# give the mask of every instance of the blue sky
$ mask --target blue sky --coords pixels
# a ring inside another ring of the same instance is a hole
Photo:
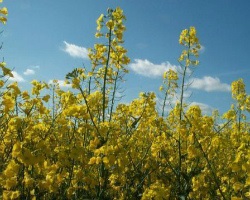
[[[243,78],[246,84],[248,93],[250,89],[250,64],[249,60],[250,48],[250,0],[237,1],[229,0],[203,0],[159,0],[155,1],[147,0],[109,0],[105,1],[89,0],[41,0],[5,0],[2,5],[7,7],[9,11],[7,26],[1,26],[4,31],[0,38],[4,45],[1,53],[10,68],[14,69],[15,78],[24,89],[28,88],[32,79],[48,81],[55,79],[64,80],[65,75],[76,67],[89,66],[89,62],[86,56],[86,49],[91,47],[99,41],[94,37],[96,29],[96,20],[101,13],[105,13],[108,7],[114,8],[119,6],[123,9],[127,19],[126,24],[125,45],[132,63],[128,66],[130,73],[126,76],[125,91],[125,97],[123,101],[128,102],[137,97],[140,91],[154,91],[159,94],[158,89],[161,84],[161,73],[169,68],[178,67],[177,61],[182,49],[178,42],[181,30],[195,25],[203,49],[200,55],[200,65],[196,68],[192,77],[194,81],[187,92],[187,96],[192,95],[186,100],[190,103],[194,102],[202,106],[205,112],[214,109],[218,109],[222,112],[226,111],[232,102],[230,90],[230,83],[239,78]]]

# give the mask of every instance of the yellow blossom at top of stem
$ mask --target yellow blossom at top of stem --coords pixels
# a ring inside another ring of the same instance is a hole
[[[244,101],[246,96],[245,85],[243,81],[243,79],[239,79],[239,80],[232,82],[231,87],[232,93],[232,97],[238,101],[241,101],[241,103]]]
[[[167,70],[169,71],[164,72],[163,77],[163,84],[160,88],[160,91],[163,91],[166,86],[166,92],[169,94],[173,94],[175,90],[178,86],[177,82],[178,80],[178,76],[177,72],[171,69]]]
[[[190,30],[186,29],[185,29],[181,32],[179,40],[179,43],[186,46],[190,46],[197,45],[199,48],[199,40],[196,34],[197,34],[196,28],[191,26],[189,29]]]
[[[195,66],[199,64],[198,60],[195,59],[191,57],[193,57],[197,58],[199,55],[199,50],[201,47],[199,40],[197,36],[197,32],[195,28],[196,27],[190,27],[189,29],[185,29],[181,32],[179,40],[179,43],[185,47],[185,48],[182,52],[178,60],[180,61],[178,62],[184,62],[186,67],[190,66],[191,65]]]
[[[114,11],[113,13],[112,11],[112,16],[116,19],[125,19],[125,16],[123,14],[123,10],[119,7],[117,7]]]
[[[177,72],[173,71],[175,70],[169,69],[168,71],[164,72],[163,78],[165,79],[172,80],[178,80],[178,76]]]
[[[234,97],[242,93],[245,93],[245,85],[243,81],[243,79],[240,79],[236,81],[233,81],[231,85],[232,91],[232,93],[233,97]]]
[[[0,13],[6,15],[8,15],[8,11],[6,7],[4,7],[0,9]]]

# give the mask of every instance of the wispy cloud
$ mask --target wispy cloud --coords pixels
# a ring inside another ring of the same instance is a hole
[[[136,48],[141,49],[145,49],[149,46],[147,44],[143,43],[137,43],[136,46]]]
[[[195,78],[191,79],[191,83],[190,87],[194,89],[203,90],[209,92],[217,91],[224,92],[229,92],[231,89],[230,85],[225,83],[222,83],[219,78],[215,77],[208,76],[204,76],[204,77],[200,79],[201,78]]]
[[[33,69],[40,69],[40,66],[36,65],[32,66]]]
[[[35,70],[31,69],[26,69],[25,72],[22,73],[27,76],[30,75],[34,75],[35,74]]]
[[[155,64],[146,59],[135,59],[134,62],[129,65],[130,69],[136,73],[143,76],[149,77],[153,77],[153,78],[157,77],[162,76],[164,72],[170,69],[176,70],[180,68],[180,67],[173,65],[168,62],[164,62],[160,64]]]
[[[71,86],[71,84],[66,84],[64,80],[49,80],[48,84],[56,84],[57,81],[57,84],[60,86],[58,87],[66,88],[70,88]]]
[[[231,76],[236,75],[249,74],[250,73],[250,69],[242,69],[240,70],[228,71],[221,73],[217,73],[216,75],[221,77],[222,76]]]
[[[206,46],[201,45],[201,49],[200,47],[199,51],[201,54],[204,53],[206,48],[204,47]]]
[[[15,71],[12,71],[13,77],[11,77],[10,76],[9,81],[24,82],[25,82],[25,79],[19,74]]]
[[[64,40],[64,44],[63,51],[64,51],[71,56],[77,58],[88,59],[88,52],[87,48],[78,46],[74,44],[71,44],[65,41]]]

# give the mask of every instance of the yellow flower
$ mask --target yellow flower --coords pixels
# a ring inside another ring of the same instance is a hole
[[[21,92],[18,86],[18,84],[19,83],[15,82],[13,83],[7,86],[9,87],[6,88],[11,89],[13,90],[13,93],[15,97],[20,94],[21,94]]]
[[[244,184],[240,183],[241,182],[237,182],[233,184],[233,190],[234,188],[235,192],[239,192],[238,191],[243,189],[244,188]]]
[[[5,67],[6,65],[6,63],[4,62],[0,62],[0,68],[2,68],[3,74],[4,76],[9,75],[7,76],[13,77],[13,73],[12,75],[11,70]],[[1,16],[0,19],[1,21]]]
[[[30,97],[29,93],[27,92],[29,91],[23,91],[22,93],[22,97],[24,100],[28,100]]]
[[[109,163],[109,159],[105,156],[103,159],[103,163],[108,164]]]
[[[22,148],[21,143],[20,142],[16,142],[13,147],[12,151],[12,155],[13,157],[17,157],[21,154]]]
[[[6,180],[5,186],[7,189],[11,189],[12,187],[16,186],[17,182],[16,177],[12,177],[12,178]]]
[[[97,23],[99,23],[103,22],[104,15],[102,13],[97,20]]]
[[[9,176],[9,178],[13,177],[17,174],[19,169],[19,165],[13,160],[9,161],[9,162],[4,172],[4,175],[8,178]]]
[[[106,24],[106,25],[109,29],[113,29],[114,25],[114,24],[113,20],[109,20]]]
[[[102,37],[104,35],[102,33],[98,32],[95,34],[96,39],[97,38]]]
[[[231,197],[231,200],[243,200],[243,198],[239,197]]]
[[[185,47],[185,48],[182,52],[178,60],[180,61],[178,62],[185,61],[185,66],[188,67],[191,65],[195,66],[198,65],[199,62],[196,60],[191,60],[191,56],[199,57],[199,50],[201,46],[199,43],[199,40],[197,36],[196,35],[197,33],[195,27],[190,27],[188,31],[188,29],[183,30],[180,35],[179,42],[179,43]]]
[[[24,182],[27,188],[28,187],[32,187],[32,186],[34,182],[34,181],[27,172],[25,172],[24,181]]]
[[[2,80],[0,80],[0,87],[1,89],[4,85],[6,83]]]
[[[100,31],[102,27],[103,20],[104,16],[102,13],[99,18],[96,20],[97,26],[97,30]]]
[[[119,7],[118,7],[112,12],[112,16],[116,19],[118,20],[122,18],[125,18],[123,14],[123,10]]]
[[[245,85],[243,79],[239,79],[239,80],[232,82],[231,86],[232,92],[232,97],[238,101],[244,101],[246,96],[245,91]]]
[[[0,16],[0,21],[4,24],[6,24],[7,20],[7,18],[2,16]]]
[[[3,193],[3,199],[18,199],[18,198],[20,195],[20,191],[6,191],[6,189]]]
[[[246,186],[250,186],[250,176],[248,176],[248,178],[246,180]]]
[[[43,101],[48,102],[50,98],[50,95],[45,95],[42,99]]]
[[[3,102],[2,102],[5,107],[5,112],[7,112],[14,109],[15,103],[14,99],[12,97],[5,95],[3,98]]]
[[[8,11],[6,7],[4,7],[0,9],[0,13],[6,15],[8,15]]]
[[[89,164],[91,165],[96,163],[96,157],[92,157],[88,163]]]

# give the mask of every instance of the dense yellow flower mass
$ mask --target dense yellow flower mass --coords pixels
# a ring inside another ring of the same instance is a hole
[[[191,27],[182,31],[179,42],[184,48],[179,59],[181,66],[181,74],[171,68],[163,74],[163,84],[160,88],[164,95],[164,102],[161,111],[156,110],[156,95],[152,93],[140,93],[139,97],[126,104],[122,104],[117,94],[120,90],[119,86],[128,70],[127,66],[130,60],[127,56],[127,50],[123,47],[125,26],[124,25],[125,16],[120,8],[108,9],[106,16],[102,14],[97,20],[97,32],[95,36],[102,42],[94,45],[93,49],[89,49],[89,57],[91,61],[91,67],[90,71],[78,67],[66,75],[66,83],[70,83],[73,88],[66,91],[60,88],[58,81],[50,84],[35,80],[31,82],[32,91],[21,91],[17,83],[9,83],[5,80],[13,75],[4,62],[0,63],[1,70],[0,91],[0,199],[130,199],[225,199],[250,199],[250,125],[247,118],[250,107],[250,97],[246,92],[244,81],[240,79],[232,83],[232,96],[235,102],[228,111],[220,117],[217,112],[212,116],[203,115],[199,106],[186,106],[183,99],[186,71],[192,66],[197,66],[200,46],[196,29]],[[175,105],[168,105],[169,98],[174,96],[181,90],[180,102]],[[7,9],[1,8],[0,13],[7,16]]]

